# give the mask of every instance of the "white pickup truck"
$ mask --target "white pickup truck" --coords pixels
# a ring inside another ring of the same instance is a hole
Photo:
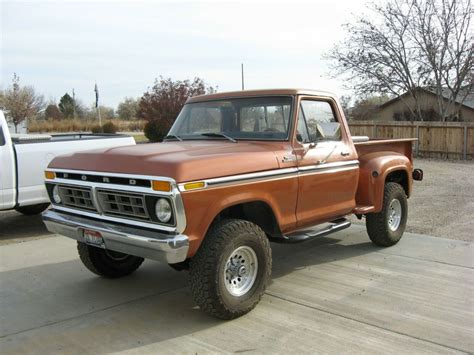
[[[0,109],[0,211],[14,209],[26,215],[38,214],[47,208],[50,203],[44,184],[44,170],[52,159],[57,156],[82,151],[101,148],[105,148],[129,145],[136,145],[133,137],[126,135],[89,134],[33,135],[10,135],[6,120],[2,111]]]

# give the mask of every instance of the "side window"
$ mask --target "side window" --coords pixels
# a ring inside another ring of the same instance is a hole
[[[312,142],[330,140],[341,140],[340,124],[336,118],[329,102],[323,101],[303,100],[301,103],[300,111],[303,115],[305,120],[309,135],[309,140]]]
[[[306,125],[305,119],[303,113],[303,111],[300,106],[300,108],[298,118],[297,130],[296,135],[298,141],[302,143],[309,143],[310,141],[308,131]]]

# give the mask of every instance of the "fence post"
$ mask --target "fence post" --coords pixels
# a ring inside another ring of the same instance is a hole
[[[376,122],[373,122],[373,133],[372,133],[374,140],[377,136],[377,126]]]
[[[415,147],[415,156],[418,157],[419,155],[419,143],[420,145],[419,140],[420,139],[419,132],[419,125],[417,122],[416,127],[416,137],[417,139]]]
[[[463,159],[466,160],[467,160],[467,129],[467,125],[464,125],[464,131],[463,148]]]

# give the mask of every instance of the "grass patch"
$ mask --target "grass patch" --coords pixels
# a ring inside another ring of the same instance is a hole
[[[147,138],[142,134],[136,134],[138,135],[133,135],[133,139],[134,138],[136,143],[138,144],[139,143],[145,143],[149,142],[148,138]]]

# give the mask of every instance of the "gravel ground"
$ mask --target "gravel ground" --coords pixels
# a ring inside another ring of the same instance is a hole
[[[474,162],[442,161],[419,159],[415,161],[415,166],[424,170],[424,180],[420,182],[415,182],[412,196],[409,200],[409,213],[407,231],[439,237],[468,241],[474,241]],[[27,217],[13,211],[0,212],[0,245],[41,238],[49,235],[39,216]],[[359,221],[354,217],[350,217],[355,224],[363,224],[364,220]]]
[[[426,159],[415,159],[415,168],[421,168],[424,172],[424,180],[420,182],[414,181],[413,193],[409,201],[409,213],[407,227],[407,231],[439,237],[468,241],[474,241],[474,162],[428,160]],[[355,218],[351,218],[354,223],[364,223]]]

